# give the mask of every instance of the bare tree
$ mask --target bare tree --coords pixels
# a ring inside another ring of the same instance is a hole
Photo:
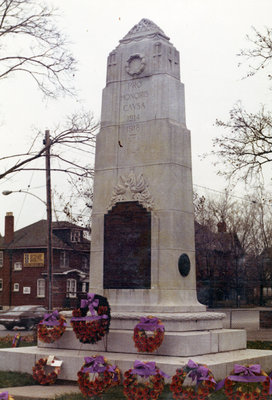
[[[244,252],[238,238],[237,232],[232,225],[231,216],[235,207],[235,203],[228,189],[220,196],[200,196],[195,193],[195,202],[194,200],[196,222],[195,225],[196,250],[197,284],[200,300],[204,301],[212,307],[223,301],[228,301],[233,303],[233,299],[236,299],[235,303],[238,304],[238,296],[242,288],[241,276],[243,267],[242,262]]]
[[[242,49],[238,55],[250,62],[249,63],[249,67],[250,69],[247,76],[251,76],[255,75],[258,71],[262,70],[268,66],[272,58],[272,29],[267,27],[265,28],[263,33],[259,31],[254,27],[252,27],[253,32],[253,36],[247,35],[246,38],[252,46],[246,49]],[[270,79],[272,78],[271,73],[266,76]]]
[[[50,145],[52,166],[51,171],[65,172],[68,176],[89,177],[93,177],[93,165],[90,160],[86,163],[85,154],[89,159],[91,153],[94,153],[95,145],[95,139],[98,125],[90,114],[84,112],[75,114],[67,118],[66,123],[62,126],[57,127],[51,134],[50,139]],[[8,155],[0,158],[0,180],[16,172],[23,171],[35,171],[44,170],[43,165],[41,168],[33,167],[32,162],[37,159],[44,157],[47,149],[46,144],[41,145],[44,132],[39,131],[36,136],[31,145],[26,151],[19,154]]]
[[[223,168],[219,169],[219,174],[226,176],[229,179],[234,178],[243,179],[246,183],[255,178],[259,179],[262,175],[264,167],[272,161],[272,114],[263,107],[257,114],[249,113],[238,103],[230,112],[230,116],[229,120],[225,122],[217,120],[216,122],[218,126],[225,128],[229,132],[225,135],[214,139],[214,146],[217,148],[212,153],[219,157],[220,161],[216,164],[223,163]]]
[[[71,54],[67,49],[67,41],[65,37],[55,25],[56,9],[49,7],[39,0],[0,0],[0,79],[7,78],[15,73],[23,73],[31,77],[35,81],[39,88],[46,96],[55,97],[61,93],[74,91],[71,85],[72,78],[75,71],[75,61]]]
[[[196,226],[196,255],[198,276],[200,280],[207,279],[211,291],[210,299],[215,300],[214,292],[222,279],[224,289],[231,286],[236,293],[236,304],[238,305],[238,295],[243,293],[249,303],[258,301],[259,305],[264,305],[264,288],[272,286],[272,228],[271,193],[265,191],[263,184],[253,188],[249,194],[242,199],[236,197],[228,190],[221,196],[194,196],[200,201],[195,202],[195,211],[196,219],[202,226]],[[226,233],[215,233],[219,221],[224,221]],[[222,251],[226,257],[222,263],[219,256]]]
[[[235,181],[241,179],[247,183],[252,180],[262,178],[262,174],[265,169],[266,165],[270,165],[272,158],[272,114],[262,106],[259,111],[255,113],[247,112],[244,108],[241,103],[237,103],[230,112],[229,121],[216,120],[216,125],[227,130],[227,134],[215,139],[214,143],[215,150],[211,153],[219,157],[219,162],[214,163],[219,167],[219,174],[223,175]],[[267,27],[264,33],[260,32],[253,28],[254,33],[253,37],[247,36],[247,38],[251,44],[250,48],[241,51],[239,55],[249,62],[249,71],[247,76],[255,75],[259,71],[269,69],[272,58],[272,30]],[[268,73],[267,77],[271,80],[272,74]]]
[[[68,183],[69,183],[70,187],[70,195],[59,193],[55,190],[55,196],[58,200],[60,207],[68,220],[73,223],[79,224],[91,230],[91,221],[93,202],[93,178],[89,179],[85,177],[74,176],[70,176]]]

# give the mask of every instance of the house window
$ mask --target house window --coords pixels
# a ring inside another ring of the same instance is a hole
[[[14,283],[13,287],[13,291],[15,292],[19,292],[19,283]]]
[[[60,267],[69,267],[69,256],[68,252],[64,251],[61,251],[60,254]]]
[[[0,251],[0,267],[3,267],[3,251]]]
[[[75,298],[77,295],[77,283],[75,279],[67,279],[66,288],[66,297],[73,298]]]
[[[83,256],[82,259],[82,268],[88,268],[89,264],[88,261],[88,257],[87,256]]]
[[[3,279],[0,279],[0,291],[4,290],[3,289]]]
[[[22,263],[20,262],[15,262],[14,265],[14,271],[18,271],[22,270]]]
[[[31,292],[31,288],[29,287],[23,287],[23,294],[30,294]]]
[[[84,282],[82,284],[82,292],[86,293],[87,291],[87,284],[88,283]]]
[[[37,297],[44,298],[45,296],[45,279],[38,279],[37,282]]]
[[[81,240],[81,231],[79,230],[72,230],[71,233],[70,238],[72,243],[73,242],[80,242]]]

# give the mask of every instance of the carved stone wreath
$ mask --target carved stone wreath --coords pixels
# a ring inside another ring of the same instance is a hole
[[[135,76],[141,74],[141,73],[144,69],[146,64],[145,57],[141,54],[134,54],[130,56],[126,63],[126,72],[131,76]]]
[[[119,202],[130,201],[137,201],[145,208],[149,211],[154,208],[154,202],[152,197],[149,191],[149,187],[142,174],[139,174],[137,177],[132,171],[129,175],[125,175],[120,177],[119,183],[114,187],[112,197],[108,209],[111,209],[115,204]]]

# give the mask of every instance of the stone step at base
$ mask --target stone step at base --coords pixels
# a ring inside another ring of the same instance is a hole
[[[164,313],[153,312],[152,316],[161,320],[164,325],[167,332],[181,332],[188,331],[207,330],[223,328],[223,323],[226,316],[223,312],[208,312],[204,312],[176,313],[172,312]],[[140,322],[139,312],[131,312],[111,312],[111,318],[110,329],[113,330],[118,329],[133,330],[136,324]],[[69,326],[70,324],[70,319],[72,315],[72,311],[63,311],[60,313],[65,316]],[[148,316],[148,313],[142,313],[141,316]]]
[[[181,332],[165,332],[164,340],[161,346],[154,352],[155,356],[159,355],[166,356],[192,356],[211,353],[215,353],[246,348],[246,330],[222,329],[214,329],[216,330]],[[101,351],[126,353],[135,354],[139,354],[133,340],[133,331],[129,330],[112,330],[100,341],[95,344],[82,344],[76,337],[74,333],[71,329],[67,329],[63,336],[58,340],[50,345],[39,341],[39,347],[45,348],[58,349],[84,349],[87,351],[99,352]]]
[[[0,349],[0,370],[32,373],[32,368],[37,360],[41,358],[47,357],[51,354],[64,361],[63,362],[59,378],[73,381],[77,381],[77,374],[84,362],[84,357],[89,356],[96,355],[97,353],[84,350],[65,350],[34,347],[23,347],[25,348]],[[268,372],[272,370],[272,351],[264,350],[245,349],[226,352],[201,355],[192,358],[195,362],[207,365],[212,371],[216,380],[222,379],[228,375],[233,369],[235,363],[242,364],[260,364],[262,369]],[[132,367],[136,359],[143,361],[155,361],[158,367],[172,377],[175,373],[177,368],[180,368],[186,364],[191,357],[177,357],[163,356],[148,354],[127,354],[121,353],[99,352],[99,355],[106,357],[109,362],[118,366],[123,373]]]

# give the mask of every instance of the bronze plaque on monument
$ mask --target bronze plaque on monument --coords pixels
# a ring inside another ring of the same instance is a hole
[[[104,289],[150,289],[151,285],[151,212],[147,211],[136,201],[117,203],[108,213],[104,218]]]

